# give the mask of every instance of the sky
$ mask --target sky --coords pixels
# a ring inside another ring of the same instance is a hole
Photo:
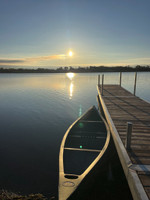
[[[150,65],[150,0],[0,0],[0,67],[44,67],[57,68],[61,66],[98,66],[103,65],[107,66],[146,65]],[[72,56],[69,56],[69,51],[72,51]]]

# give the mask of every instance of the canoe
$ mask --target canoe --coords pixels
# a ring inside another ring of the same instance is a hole
[[[109,145],[110,141],[110,132],[108,126],[106,122],[102,116],[94,106],[93,106],[84,114],[79,118],[69,127],[64,136],[60,147],[59,160],[59,182],[58,195],[60,200],[72,199],[76,194],[78,190],[87,187],[87,183],[92,181],[90,181],[93,176],[93,174],[99,172],[104,169],[104,164],[107,159],[104,155],[105,155]],[[77,195],[74,199],[79,199]],[[79,191],[78,194],[79,196]]]

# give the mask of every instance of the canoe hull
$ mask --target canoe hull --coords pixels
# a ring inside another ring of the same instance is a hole
[[[81,199],[85,192],[88,188],[94,181],[97,175],[101,173],[107,169],[104,167],[109,160],[110,136],[110,132],[106,122],[101,115],[99,119],[98,117],[96,108],[92,107],[81,117],[72,124],[69,128],[65,134],[61,145],[59,159],[59,200],[74,199]],[[94,132],[91,131],[94,129]]]
[[[78,189],[75,189],[73,193],[66,199],[69,200],[76,200],[78,199],[87,200],[87,198],[89,195],[91,191],[90,191],[92,186],[96,183],[101,176],[102,175],[107,173],[108,172],[108,168],[111,160],[111,155],[110,150],[111,152],[112,148],[113,143],[111,146],[112,140],[112,138],[111,138],[109,146],[105,153],[100,159],[97,163],[97,164],[93,166],[89,173],[88,173],[80,183],[77,188]]]

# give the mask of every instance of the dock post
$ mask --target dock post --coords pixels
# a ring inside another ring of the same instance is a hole
[[[132,129],[132,123],[131,122],[127,122],[127,133],[125,146],[127,150],[130,150],[131,148],[131,143]]]
[[[104,73],[102,76],[102,97],[103,95],[103,91],[104,79]]]
[[[136,93],[136,88],[137,76],[137,72],[135,72],[135,76],[134,89],[134,97]]]
[[[121,87],[122,77],[122,72],[120,72],[120,85]]]
[[[100,86],[100,75],[98,75],[98,86]]]

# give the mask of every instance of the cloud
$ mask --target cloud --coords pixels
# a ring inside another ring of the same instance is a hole
[[[57,55],[43,56],[35,57],[25,58],[25,61],[27,62],[34,61],[32,62],[41,61],[54,60],[60,59],[64,59],[66,56],[63,54],[59,54],[61,55]]]
[[[17,63],[21,63],[25,61],[21,60],[15,59],[16,60],[12,59],[0,59],[0,64],[6,64]]]
[[[17,59],[0,59],[0,65],[5,65],[10,64],[8,65],[13,65],[17,64],[16,65],[21,63],[24,64],[28,64],[26,65],[33,63],[44,61],[56,60],[61,59],[63,59],[67,56],[63,54],[56,55],[58,54],[54,55],[46,56],[30,57]]]

